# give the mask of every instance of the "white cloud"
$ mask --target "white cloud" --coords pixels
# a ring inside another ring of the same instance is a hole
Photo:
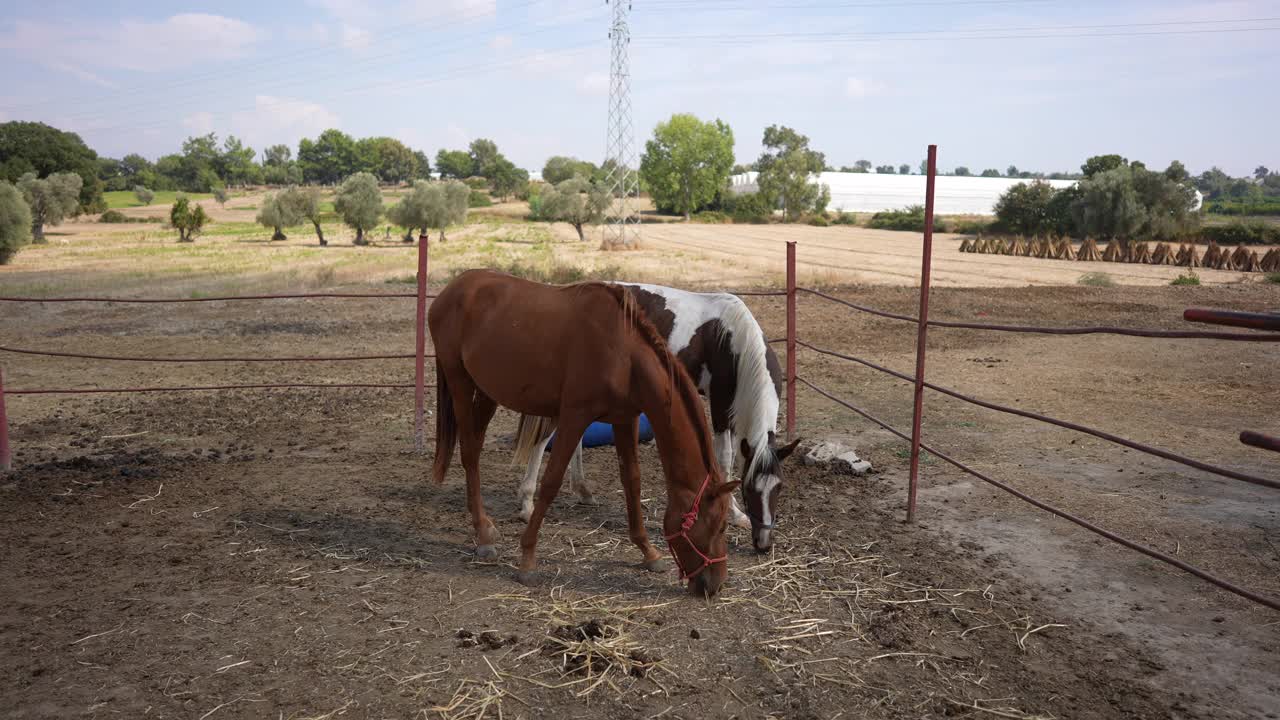
[[[580,92],[587,95],[598,96],[602,96],[607,94],[609,89],[609,78],[608,74],[599,71],[595,71],[586,74],[579,79],[577,86]]]
[[[513,38],[508,34],[497,34],[489,42],[489,48],[500,51],[504,50],[512,46],[513,42]]]
[[[404,0],[399,10],[400,14],[419,20],[429,20],[452,21],[490,18],[497,15],[497,0]]]
[[[186,12],[158,21],[123,20],[113,23],[52,23],[17,21],[10,32],[0,36],[0,48],[11,50],[21,57],[44,63],[54,69],[88,80],[90,74],[80,66],[117,68],[139,71],[161,71],[242,57],[267,35],[249,23],[219,15]],[[57,61],[46,60],[56,48]],[[94,74],[98,81],[111,82]]]
[[[343,25],[341,29],[341,43],[344,48],[355,51],[362,50],[368,47],[371,43],[372,37],[370,32],[354,25]]]
[[[50,68],[73,76],[90,83],[109,88],[119,88],[118,84],[115,83],[77,66],[67,63],[54,61],[47,64]]]
[[[247,144],[260,151],[268,145],[279,143],[295,144],[300,137],[313,137],[326,129],[340,126],[339,117],[323,105],[305,100],[265,95],[256,95],[254,109],[230,113],[229,134],[235,134]]]
[[[878,94],[882,91],[882,87],[876,82],[852,76],[846,79],[845,86],[845,93],[847,97],[855,99],[861,99]]]
[[[201,111],[185,116],[182,120],[182,126],[195,135],[204,135],[214,131],[214,117],[212,113],[207,111]]]

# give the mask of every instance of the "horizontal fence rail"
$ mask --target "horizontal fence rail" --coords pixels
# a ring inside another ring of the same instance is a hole
[[[386,299],[405,298],[417,298],[417,293],[305,293],[301,294],[285,294],[218,296],[198,298],[129,298],[107,297],[50,297],[0,296],[0,302],[31,303],[119,303],[152,304],[212,302],[295,299],[350,298],[382,298]],[[429,298],[436,297],[432,293]]]
[[[1272,331],[1280,331],[1280,314],[1274,313],[1258,313],[1199,308],[1190,308],[1184,311],[1184,320],[1191,322],[1249,328],[1257,330]]]
[[[920,444],[923,449],[951,465],[1030,504],[1135,551],[1166,563],[1236,595],[1275,610],[1280,610],[1280,601],[1242,587],[1169,555],[1107,530],[1062,509],[1034,498],[965,464],[926,444]],[[797,380],[832,401],[862,416],[909,443],[910,436],[871,414],[835,396],[804,378],[798,376]]]
[[[172,363],[297,362],[331,362],[414,359],[416,354],[395,354],[352,356],[309,356],[287,357],[158,357],[136,356],[116,356],[74,353],[58,351],[46,351],[0,345],[0,352],[41,356],[110,361]],[[435,357],[432,353],[424,357]]]
[[[1280,481],[1259,477],[1209,464],[1086,426],[1021,409],[989,402],[925,381],[923,386],[959,400],[995,411],[1035,420],[1085,434],[1205,472],[1269,488],[1280,489]],[[797,344],[821,354],[857,363],[908,382],[916,382],[914,377],[882,366],[864,359],[817,347],[799,339]]]
[[[928,320],[928,326],[958,329],[969,329],[1019,333],[1065,335],[1110,334],[1125,336],[1173,339],[1197,339],[1260,342],[1280,342],[1280,333],[1266,334],[1169,330],[1111,327],[1089,327],[1071,328],[1031,326]],[[920,320],[913,316],[890,312],[850,302],[821,291],[799,286],[797,290],[873,315],[918,324]]]
[[[1249,446],[1272,451],[1280,452],[1280,438],[1270,436],[1260,433],[1252,431],[1242,431],[1239,437],[1240,442]]]
[[[247,384],[225,385],[117,388],[47,389],[31,389],[5,390],[6,395],[64,395],[87,394],[122,393],[179,392],[186,391],[214,391],[289,388],[317,388],[321,389],[344,388],[387,389],[414,389],[415,384],[342,383],[282,383],[280,384]]]

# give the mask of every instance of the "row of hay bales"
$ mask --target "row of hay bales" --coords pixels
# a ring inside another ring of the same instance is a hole
[[[1240,245],[1234,251],[1211,242],[1201,256],[1196,245],[1181,244],[1176,250],[1172,245],[1160,241],[1152,248],[1148,242],[1113,241],[1101,250],[1094,239],[1086,239],[1077,250],[1071,240],[1062,238],[982,237],[964,239],[960,247],[961,252],[993,254],[1067,260],[1118,262],[1205,268],[1251,272],[1280,272],[1280,249],[1273,248],[1260,257],[1256,251]]]

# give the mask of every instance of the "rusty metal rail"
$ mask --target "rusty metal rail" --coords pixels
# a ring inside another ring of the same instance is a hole
[[[925,381],[923,386],[962,401],[995,411],[1027,418],[1082,433],[1205,472],[1273,489],[1280,489],[1280,481],[1260,477],[1216,466],[1086,426],[1025,410],[986,401]],[[857,363],[908,382],[915,383],[914,377],[885,367],[864,359],[818,347],[798,339],[797,344],[821,354]]]
[[[1259,313],[1200,308],[1189,308],[1183,313],[1184,320],[1191,322],[1247,328],[1266,331],[1280,331],[1280,314],[1272,313]]]
[[[1280,600],[1258,593],[1221,578],[1172,556],[1105,529],[1060,508],[1036,499],[957,460],[929,445],[921,444],[922,448],[950,465],[1039,508],[1137,552],[1175,567],[1222,589],[1274,610],[1280,610]],[[797,380],[830,400],[862,416],[902,439],[910,442],[910,436],[867,412],[835,396],[801,376]]]
[[[354,356],[310,356],[288,357],[159,357],[137,356],[119,356],[73,353],[69,352],[40,350],[7,346],[0,346],[0,352],[41,356],[109,361],[172,363],[233,363],[238,362],[249,363],[272,362],[331,362],[414,359],[415,354],[393,354]]]
[[[1280,452],[1280,438],[1270,436],[1260,433],[1252,431],[1242,431],[1239,437],[1240,442],[1246,445],[1271,451]]]

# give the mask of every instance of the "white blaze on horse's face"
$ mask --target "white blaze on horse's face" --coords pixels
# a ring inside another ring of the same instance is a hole
[[[772,533],[777,521],[776,509],[782,485],[782,478],[777,474],[778,464],[774,462],[762,462],[752,476],[747,478],[743,485],[744,500],[746,505],[746,513],[751,521],[753,545],[758,552],[768,552],[772,546]]]

